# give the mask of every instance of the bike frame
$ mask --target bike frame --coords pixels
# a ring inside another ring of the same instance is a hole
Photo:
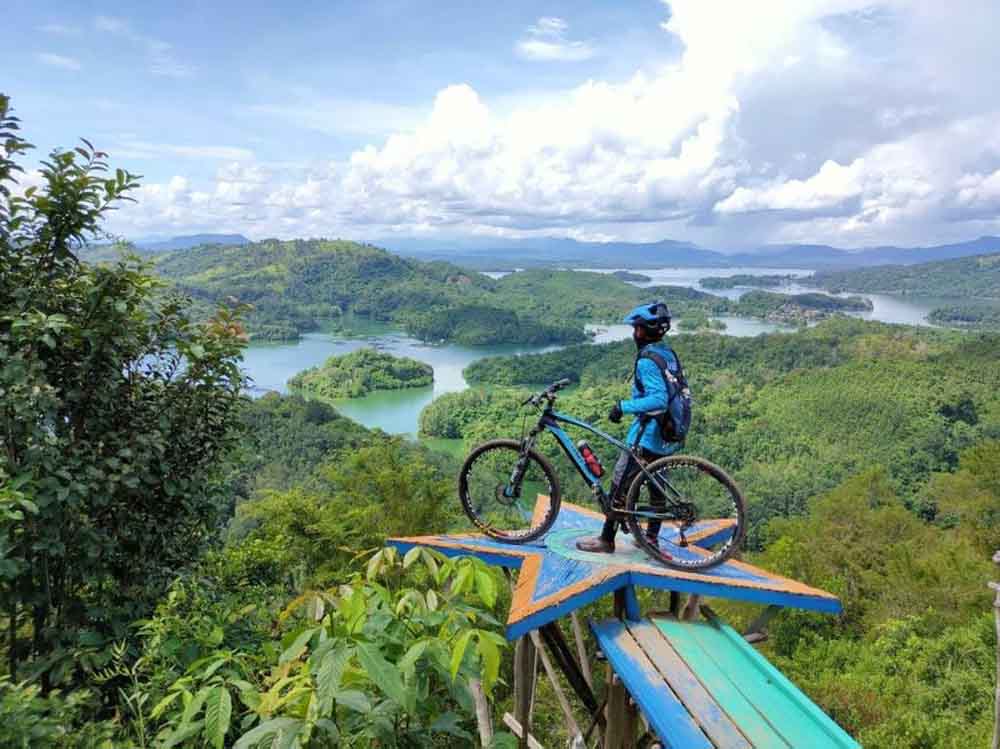
[[[539,435],[546,431],[552,434],[597,498],[605,515],[610,515],[612,511],[618,514],[625,514],[624,510],[612,509],[611,500],[598,477],[591,472],[584,458],[567,432],[560,427],[560,422],[580,428],[597,436],[620,450],[629,454],[636,462],[643,474],[669,498],[671,493],[677,498],[681,494],[664,479],[659,479],[648,472],[639,457],[634,447],[577,418],[555,411],[550,400],[544,409],[536,425],[522,442],[522,455],[526,455],[527,451],[533,447]]]

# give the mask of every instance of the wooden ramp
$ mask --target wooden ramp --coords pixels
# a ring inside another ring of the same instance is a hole
[[[706,621],[683,622],[669,616],[635,621],[610,620],[590,625],[611,667],[617,673],[664,746],[674,749],[852,749],[860,746],[734,630],[713,616]]]

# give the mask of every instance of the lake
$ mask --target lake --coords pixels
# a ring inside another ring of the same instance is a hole
[[[331,333],[312,333],[304,335],[298,342],[251,345],[245,350],[243,368],[252,379],[252,394],[260,395],[268,391],[287,392],[287,381],[302,370],[321,364],[329,356],[349,353],[363,347],[371,347],[395,355],[413,358],[433,366],[435,380],[432,386],[391,391],[381,391],[357,398],[332,401],[339,412],[370,428],[379,428],[391,434],[416,435],[420,411],[440,394],[464,390],[468,386],[461,372],[472,362],[487,356],[545,352],[557,349],[561,346],[500,345],[476,347],[448,344],[433,345],[423,343],[397,331],[386,329],[353,338]],[[606,343],[631,337],[631,327],[624,325],[595,325],[587,327],[594,332],[593,343]],[[738,335],[755,335],[776,330],[781,327],[761,321],[733,319],[728,322],[732,327],[727,333]]]
[[[249,346],[244,355],[244,368],[253,381],[253,393],[259,395],[268,391],[287,392],[287,381],[301,370],[321,364],[328,356],[345,354],[367,346],[396,355],[417,359],[433,367],[435,380],[432,386],[374,393],[363,397],[333,402],[338,411],[364,425],[394,434],[416,435],[420,410],[442,393],[464,390],[467,386],[461,371],[471,363],[486,356],[554,351],[558,346],[504,345],[474,347],[449,344],[437,345],[425,344],[387,326],[367,324],[363,334],[348,336],[332,333],[311,333],[294,343],[256,344]],[[813,273],[807,269],[739,268],[666,268],[640,271],[653,280],[636,285],[676,285],[701,289],[700,279],[710,276],[785,274],[801,278]],[[927,325],[926,317],[930,310],[948,300],[873,294],[861,294],[873,302],[873,311],[857,314],[860,318],[915,325]],[[752,336],[791,328],[753,319],[726,316],[720,318],[727,326],[725,335]],[[632,333],[628,325],[591,325],[595,344],[627,339]],[[705,290],[734,300],[750,289]],[[800,293],[817,289],[794,283],[775,290],[787,293]],[[594,270],[603,273],[613,272],[605,269]]]

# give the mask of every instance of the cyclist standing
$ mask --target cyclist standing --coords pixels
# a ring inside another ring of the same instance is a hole
[[[623,321],[633,326],[633,339],[637,348],[631,398],[616,402],[610,410],[609,419],[618,424],[626,414],[636,415],[626,438],[627,443],[634,446],[644,464],[673,453],[680,448],[681,443],[668,441],[662,434],[659,420],[653,416],[667,409],[671,394],[670,387],[656,360],[664,364],[676,376],[680,369],[677,356],[663,340],[672,325],[668,306],[660,301],[636,307]],[[612,502],[615,507],[623,507],[629,487],[639,472],[639,466],[629,453],[622,452],[614,468],[611,491]],[[599,536],[578,541],[576,547],[585,552],[612,553],[615,549],[615,537],[619,520],[609,515]],[[655,543],[660,527],[659,521],[651,521],[646,528],[647,537]],[[661,495],[650,498],[654,506],[665,502]]]

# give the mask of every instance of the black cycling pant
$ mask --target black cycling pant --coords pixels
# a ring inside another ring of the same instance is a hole
[[[622,452],[615,465],[612,477],[611,496],[613,506],[624,508],[628,491],[633,481],[640,473],[640,466],[628,452]],[[613,517],[608,517],[605,522],[602,530],[601,537],[610,542],[614,541],[618,520]],[[657,509],[666,510],[666,498],[660,491],[652,489],[649,492],[651,505]],[[636,452],[644,465],[665,456],[639,447]],[[654,537],[658,535],[662,522],[655,520],[650,520],[646,529],[647,536]]]

